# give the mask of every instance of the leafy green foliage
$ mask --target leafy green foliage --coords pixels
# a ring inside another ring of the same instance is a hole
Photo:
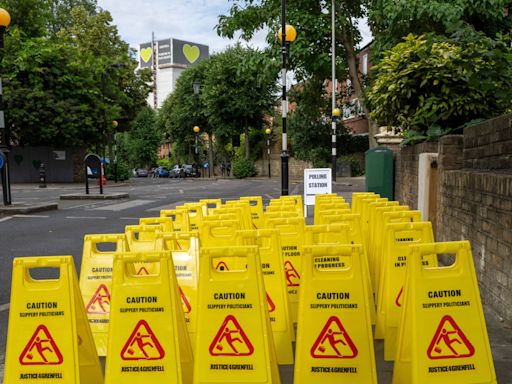
[[[419,0],[412,1],[408,0],[373,0],[369,8],[369,22],[375,39],[372,49],[377,55],[374,60],[379,58],[381,53],[391,48],[400,42],[409,33],[420,35],[431,32],[440,35],[448,36],[469,26],[493,38],[497,32],[510,32],[511,22],[510,16],[504,10],[511,5],[509,0]]]
[[[263,122],[263,116],[271,110],[274,102],[276,68],[273,62],[256,50],[235,46],[211,57],[190,68],[183,71],[177,81],[175,90],[165,101],[159,113],[159,124],[172,140],[177,143],[180,154],[185,155],[194,144],[194,134],[192,129],[196,125],[200,127],[202,133],[215,134],[217,142],[225,142],[234,135],[239,135],[250,128],[261,129]],[[193,83],[198,80],[201,82],[201,91],[199,95],[194,94]]]
[[[90,147],[105,142],[112,142],[114,131],[111,121],[117,119],[122,130],[129,130],[131,122],[144,105],[149,89],[147,82],[149,78],[147,73],[135,73],[136,61],[130,57],[127,44],[121,40],[108,12],[104,11],[96,12],[94,0],[54,0],[46,2],[22,0],[3,2],[12,14],[13,22],[5,38],[4,56],[1,65],[4,82],[4,100],[6,104],[6,119],[13,143],[21,145],[38,145]],[[32,24],[26,24],[25,15]]]
[[[255,166],[253,161],[244,158],[240,158],[235,161],[234,160],[232,171],[233,171],[233,175],[234,177],[242,179],[242,178],[251,177],[256,175],[256,171]]]
[[[434,140],[438,137],[454,131],[466,123],[476,119],[493,117],[504,112],[509,108],[512,95],[512,71],[509,63],[512,57],[509,41],[499,37],[495,40],[467,28],[450,38],[432,35],[408,35],[403,43],[398,44],[391,50],[386,52],[381,62],[375,67],[376,79],[373,87],[368,96],[373,107],[373,117],[383,124],[402,127],[409,142],[421,140]]]
[[[162,138],[161,134],[156,123],[156,112],[147,105],[139,114],[133,124],[133,127],[130,132],[124,135],[124,144],[129,164],[133,167],[149,167],[156,163],[156,152]]]
[[[204,90],[201,96],[206,108],[205,112],[210,123],[214,127],[216,136],[229,137],[238,134],[244,133],[250,128],[261,130],[263,123],[263,117],[265,113],[269,113],[274,105],[276,89],[276,77],[278,69],[277,64],[257,50],[246,48],[236,45],[219,54],[212,56],[208,64],[204,85]]]

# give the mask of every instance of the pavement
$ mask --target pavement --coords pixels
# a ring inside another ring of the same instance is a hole
[[[125,199],[130,186],[130,182],[107,185],[105,197],[99,197],[96,190],[93,195],[86,196],[81,190],[84,185],[76,184],[48,184],[46,191],[51,193],[39,193],[39,184],[18,184],[12,185],[13,196],[17,191],[29,194],[33,191],[32,197],[20,202],[16,202],[10,207],[0,206],[0,217],[4,215],[23,214],[45,210],[53,210],[58,208],[59,200],[68,198],[75,199],[118,199]],[[512,325],[506,323],[488,306],[484,304],[484,312],[498,384],[512,384]],[[393,363],[384,361],[383,356],[383,342],[377,339],[374,343],[378,377],[378,384],[391,384]],[[353,191],[364,191],[364,178],[344,178],[337,181],[333,186],[334,191],[348,198]],[[282,384],[293,384],[293,366],[280,366]],[[6,324],[9,311],[9,304],[0,305],[0,324]],[[300,185],[301,180],[293,181],[293,185],[290,189],[290,194],[297,194],[302,193]],[[0,378],[3,382],[5,351],[0,349]],[[0,331],[0,345],[5,345],[6,331]],[[262,183],[266,182],[267,178],[254,178],[261,179]]]

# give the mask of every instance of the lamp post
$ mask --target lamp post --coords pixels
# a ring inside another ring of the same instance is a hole
[[[4,205],[8,206],[12,204],[10,182],[8,155],[9,152],[7,138],[3,106],[3,91],[0,77],[0,150],[2,159],[0,160],[3,164],[1,168],[1,175]],[[11,20],[9,13],[4,9],[0,7],[0,50],[3,51],[4,45],[4,33]]]
[[[195,135],[195,153],[196,159],[197,161],[198,149],[198,135],[200,131],[200,128],[198,126],[194,126],[193,129],[193,131]]]
[[[286,84],[287,68],[287,59],[290,43],[294,41],[297,35],[295,28],[290,25],[286,25],[286,11],[285,0],[281,0],[281,19],[282,25],[278,33],[278,37],[281,43],[282,59],[282,75],[281,73],[282,81],[282,142],[281,165],[281,182],[282,186],[281,191],[281,195],[288,195],[288,158],[287,141],[286,122],[288,107]]]
[[[341,110],[338,108],[334,108],[332,111],[332,180],[336,182],[336,170],[337,150],[337,121],[339,118],[341,114]]]
[[[272,130],[269,128],[268,127],[265,131],[265,132],[267,136],[267,149],[268,167],[268,177],[271,178],[271,173],[270,154],[270,137]]]
[[[113,147],[114,157],[114,180],[116,184],[118,181],[118,172],[117,153],[117,134],[116,130],[118,126],[118,122],[115,120],[114,121],[113,119],[112,124],[114,128],[114,143]]]

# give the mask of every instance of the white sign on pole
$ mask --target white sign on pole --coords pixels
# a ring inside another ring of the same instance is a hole
[[[316,169],[304,169],[304,207],[305,217],[307,217],[307,205],[315,205],[315,196],[319,194],[328,194],[332,193],[332,170],[329,168],[320,168]]]

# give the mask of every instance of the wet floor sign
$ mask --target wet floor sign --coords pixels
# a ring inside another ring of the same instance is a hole
[[[406,277],[406,284],[404,290],[404,306],[398,340],[398,348],[395,360],[393,375],[393,384],[427,384],[431,383],[484,384],[497,384],[488,338],[469,242],[468,241],[425,244],[412,246],[408,257]],[[455,255],[455,263],[447,267],[439,267],[431,268],[422,264],[422,256],[448,254]]]
[[[228,247],[202,248],[199,279],[199,298],[197,343],[195,353],[194,384],[219,383],[280,383],[278,368],[270,323],[258,250],[256,246],[234,246]],[[222,271],[215,269],[214,260],[220,256],[227,258],[233,257],[246,259],[244,270]]]
[[[294,377],[294,384],[324,383],[329,384],[346,383],[373,384],[377,383],[373,343],[371,335],[371,322],[369,309],[366,279],[363,273],[362,252],[360,245],[315,245],[304,247],[304,257],[302,267],[302,281],[300,294]],[[331,260],[336,258],[343,260],[339,265],[330,264],[326,266],[321,261],[327,259]]]
[[[176,281],[173,264],[169,252],[150,252],[146,253],[127,253],[115,255],[114,264],[113,293],[111,307],[108,354],[106,362],[105,384],[151,383],[155,382],[170,383],[192,383],[193,356],[189,338],[186,328],[179,291]],[[148,275],[136,275],[132,264],[140,261],[149,264],[158,263],[158,274]]]
[[[99,384],[103,383],[103,377],[92,334],[88,325],[83,302],[80,293],[72,256],[53,256],[49,257],[30,257],[14,259],[6,358],[4,384],[25,383],[52,383],[75,384],[84,383]],[[41,268],[52,268],[59,278],[42,280],[31,277]]]
[[[123,252],[126,248],[125,234],[100,234],[96,235],[85,235],[84,240],[80,278],[80,289],[86,308],[86,312],[99,356],[106,356],[107,352],[108,331],[110,307],[112,272],[113,257],[115,252]],[[109,249],[109,251],[101,250],[103,249]]]

